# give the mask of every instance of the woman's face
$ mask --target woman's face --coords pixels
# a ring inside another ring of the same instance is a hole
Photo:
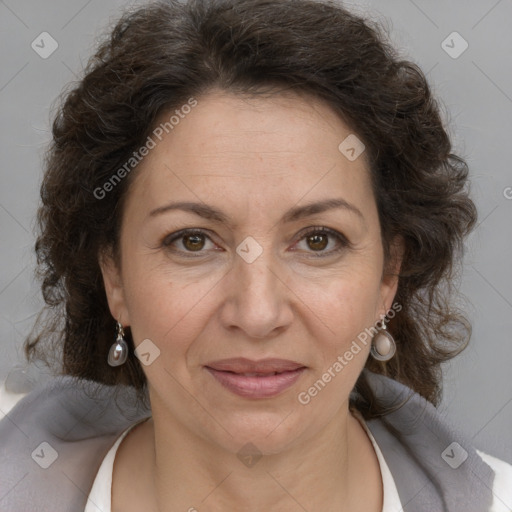
[[[235,452],[249,442],[265,453],[274,453],[314,437],[333,420],[347,414],[349,395],[364,365],[371,345],[357,342],[361,349],[350,358],[344,357],[362,331],[371,326],[390,308],[396,289],[396,279],[383,276],[383,254],[378,216],[364,152],[354,160],[361,148],[353,137],[338,147],[352,132],[326,105],[313,99],[295,96],[249,99],[216,91],[198,99],[197,105],[152,149],[138,167],[125,205],[121,234],[121,270],[107,262],[102,265],[112,315],[131,330],[136,347],[141,345],[143,367],[148,379],[154,420],[186,429],[197,437]],[[282,362],[252,365],[268,358],[295,363],[293,367]],[[242,364],[222,360],[244,357]],[[321,207],[327,201],[337,202],[337,207]],[[307,391],[319,380],[316,393]],[[175,207],[177,203],[188,203],[186,208]]]

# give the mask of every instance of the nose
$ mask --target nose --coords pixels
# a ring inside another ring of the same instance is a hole
[[[231,330],[240,330],[248,337],[258,339],[271,338],[283,332],[291,324],[293,317],[292,303],[294,294],[285,283],[284,269],[273,258],[270,250],[264,250],[262,254],[250,263],[237,255],[233,264],[234,266],[227,276],[223,284],[224,301],[222,305],[221,320],[225,328]]]

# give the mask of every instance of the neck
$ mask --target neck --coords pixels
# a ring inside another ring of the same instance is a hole
[[[187,427],[166,416],[153,415],[130,440],[127,435],[123,459],[119,453],[115,463],[124,461],[132,482],[128,485],[113,487],[113,512],[124,501],[123,510],[130,510],[138,499],[144,510],[158,512],[181,510],[192,512],[206,510],[222,512],[232,510],[256,511],[271,510],[283,512],[302,510],[324,510],[376,512],[382,510],[382,486],[379,465],[371,443],[359,421],[352,416],[346,406],[322,430],[299,444],[292,444],[278,453],[268,453],[259,458],[239,458],[235,450],[228,450],[196,435]]]

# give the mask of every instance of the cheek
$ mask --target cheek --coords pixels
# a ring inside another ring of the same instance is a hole
[[[306,406],[315,417],[328,421],[348,398],[366,362],[370,350],[371,338],[366,329],[374,325],[379,286],[375,273],[369,272],[359,276],[352,274],[344,279],[340,278],[332,281],[330,286],[320,294],[310,289],[310,297],[315,296],[319,299],[315,306],[315,310],[321,313],[322,323],[328,324],[329,330],[318,321],[312,330],[316,353],[318,357],[310,377],[303,385],[297,397],[300,406]]]
[[[185,350],[189,340],[199,333],[208,313],[209,295],[219,277],[207,276],[200,278],[187,273],[186,269],[178,273],[169,271],[162,267],[153,267],[141,259],[137,262],[134,258],[131,263],[126,266],[125,295],[135,346],[147,337],[160,347],[172,343],[172,353]]]
[[[365,265],[347,265],[337,271],[316,279],[296,279],[290,286],[311,310],[323,323],[336,346],[350,342],[360,332],[375,323],[380,296],[380,269],[377,263],[369,263]]]

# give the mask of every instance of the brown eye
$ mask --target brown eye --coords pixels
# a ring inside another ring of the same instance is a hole
[[[306,253],[310,252],[310,256],[317,257],[330,256],[352,246],[345,236],[338,232],[329,228],[319,227],[315,227],[306,232],[299,240],[297,245],[304,244]],[[333,246],[328,249],[325,249],[329,246]]]
[[[182,236],[183,246],[188,250],[193,251],[197,251],[203,248],[205,244],[204,235],[196,234],[191,235],[186,235]]]
[[[312,250],[317,251],[321,251],[325,249],[327,247],[328,243],[328,237],[324,234],[314,234],[307,237],[307,241],[308,245]]]
[[[173,233],[165,237],[162,243],[162,246],[176,254],[186,256],[206,256],[210,249],[215,250],[215,245],[208,235],[201,230],[192,230],[188,229]],[[207,246],[211,243],[211,247]]]

